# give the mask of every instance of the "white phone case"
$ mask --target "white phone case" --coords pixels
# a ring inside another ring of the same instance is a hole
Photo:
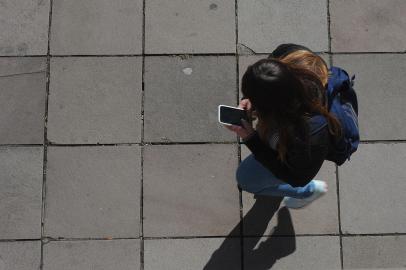
[[[236,109],[244,111],[245,110],[237,107],[236,107],[225,105],[219,105],[218,108],[218,122],[224,125],[231,126],[232,126],[232,124],[221,122],[220,117],[220,109],[222,106],[225,107]]]

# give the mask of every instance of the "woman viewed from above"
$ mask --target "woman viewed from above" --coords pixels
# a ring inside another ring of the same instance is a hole
[[[259,119],[255,130],[248,121],[243,121],[243,127],[233,126],[227,128],[237,133],[252,153],[242,161],[237,171],[237,180],[240,187],[247,192],[261,195],[280,196],[284,197],[284,204],[291,208],[301,208],[323,195],[327,190],[326,182],[312,179],[320,169],[328,153],[331,138],[343,136],[339,121],[327,110],[325,103],[325,86],[327,82],[327,67],[322,59],[311,52],[297,50],[292,54],[275,56],[280,59],[272,58],[262,59],[248,67],[242,79],[242,92],[244,96],[240,103],[239,107],[248,111],[249,115],[254,115]],[[322,117],[326,125],[316,125],[321,121],[313,121]]]

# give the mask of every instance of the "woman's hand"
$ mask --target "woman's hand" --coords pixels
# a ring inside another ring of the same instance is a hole
[[[241,100],[238,106],[238,108],[240,108],[246,110],[248,117],[250,120],[251,121],[256,119],[257,118],[257,114],[255,110],[253,110],[252,104],[249,99],[245,99]]]
[[[242,125],[244,126],[232,125],[225,125],[226,128],[234,132],[240,137],[244,140],[248,138],[250,136],[255,132],[254,127],[253,129],[252,124],[247,121],[243,119],[241,119]],[[244,99],[242,100],[241,100],[238,106],[238,108],[244,109],[247,113],[249,118],[251,119],[252,113],[252,105],[249,99]]]
[[[249,99],[244,99],[242,100],[241,100],[238,106],[238,108],[240,108],[250,112],[252,108],[252,105]]]
[[[241,119],[243,126],[234,125],[228,126],[226,125],[225,127],[230,130],[234,132],[240,137],[244,140],[251,136],[255,131],[250,123],[243,119]]]

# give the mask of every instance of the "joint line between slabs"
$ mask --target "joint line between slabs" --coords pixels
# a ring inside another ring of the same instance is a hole
[[[343,237],[341,221],[341,214],[340,197],[339,174],[339,168],[336,164],[335,166],[336,170],[336,181],[337,203],[338,217],[339,235],[340,253],[340,257],[341,267],[343,270],[343,256],[342,237]]]
[[[235,145],[233,144],[243,145],[244,143],[236,141],[231,141],[227,142],[173,142],[169,143],[161,142],[155,142],[133,143],[117,143],[95,144],[61,144],[46,142],[47,147],[95,147],[128,146],[164,146],[189,145]],[[360,142],[362,144],[401,144],[406,143],[406,140],[365,140]],[[43,143],[41,144],[0,144],[0,147],[40,147],[44,145]]]
[[[100,58],[107,57],[105,58],[112,57],[122,58],[129,57],[167,57],[188,56],[192,57],[213,56],[221,57],[224,56],[235,56],[236,54],[240,56],[245,56],[262,55],[267,56],[272,52],[259,52],[257,53],[248,54],[246,53],[182,53],[160,54],[111,54],[103,55],[104,54],[95,55],[49,55],[50,58],[64,58],[75,57],[79,58],[81,57],[85,58],[89,57]],[[330,51],[315,51],[316,54],[346,55],[380,55],[378,54],[387,55],[405,55],[406,51],[369,51]],[[48,57],[47,53],[40,55],[0,55],[0,58],[35,58]]]
[[[340,264],[342,270],[343,268],[343,256],[342,239],[341,218],[340,208],[339,183],[339,170],[337,165],[335,163],[336,179],[336,183],[337,209],[339,233],[340,255]],[[328,48],[329,54],[328,54],[330,65],[331,68],[333,65],[332,42],[331,29],[331,21],[330,4],[330,0],[326,0],[327,8],[327,16],[328,38]]]
[[[264,237],[268,238],[277,237],[329,237],[333,236],[338,237],[341,235],[338,233],[333,233],[331,234],[312,234],[278,235],[267,234],[259,235],[244,235],[240,236],[238,235],[228,235],[186,236],[151,236],[143,237],[144,240],[179,240],[202,239],[225,238],[259,238]],[[99,238],[96,237],[92,238],[55,238],[47,236],[40,238],[32,238],[10,239],[0,239],[0,242],[24,242],[35,241],[52,242],[75,241],[94,241],[135,240],[141,240],[141,237],[119,237],[107,238],[103,237]],[[406,237],[406,233],[388,233],[366,234],[350,234],[342,234],[342,238],[369,237]]]
[[[236,101],[238,105],[239,103],[239,98],[240,100],[239,91],[240,88],[239,83],[239,65],[238,42],[238,0],[235,0],[235,48],[236,70]],[[240,228],[240,236],[243,236],[244,232],[243,217],[244,219],[243,210],[242,192],[239,188],[238,190],[239,202]],[[242,237],[240,237],[240,269],[244,270],[244,241]],[[237,145],[237,154],[238,156],[237,161],[237,165],[238,167],[241,161],[241,144],[239,143]],[[236,135],[237,142],[239,142],[239,138]]]
[[[44,242],[43,240],[45,231],[44,233],[46,202],[46,180],[47,172],[46,174],[47,168],[47,133],[48,111],[49,94],[50,82],[50,67],[51,63],[50,50],[51,30],[52,24],[52,18],[53,0],[50,0],[49,5],[48,31],[47,50],[47,55],[46,86],[45,108],[44,117],[44,126],[43,149],[43,175],[42,184],[41,219],[41,240],[40,263],[40,269],[44,269]]]
[[[140,163],[141,168],[140,190],[140,266],[141,270],[145,269],[144,268],[144,261],[145,263],[144,256],[145,252],[144,251],[144,221],[143,223],[144,217],[143,205],[144,183],[143,185],[144,179],[144,167],[145,145],[145,35],[146,15],[145,17],[146,11],[146,0],[143,0],[142,3],[142,61],[142,77],[141,100],[141,118],[142,123],[141,132],[141,165]]]

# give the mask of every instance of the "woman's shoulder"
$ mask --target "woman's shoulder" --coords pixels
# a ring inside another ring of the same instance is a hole
[[[328,142],[329,135],[327,118],[320,114],[310,114],[305,116],[305,123],[306,123],[305,127],[300,127],[296,129],[295,144],[298,145],[298,144],[307,145],[309,144],[314,145],[324,144]]]

